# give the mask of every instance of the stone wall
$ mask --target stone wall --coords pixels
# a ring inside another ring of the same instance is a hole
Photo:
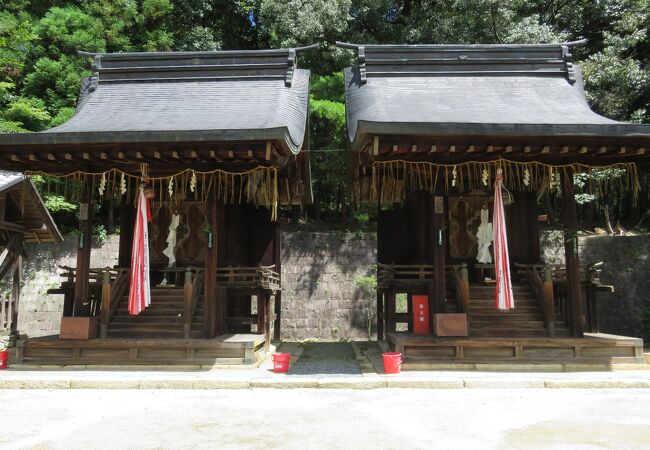
[[[598,307],[600,332],[629,336],[640,336],[640,316],[643,309],[650,308],[650,235],[640,236],[596,236],[580,238],[579,247],[581,262],[588,263],[603,261],[601,280],[604,284],[609,284],[615,287],[615,293],[599,293]]]
[[[23,269],[23,280],[19,308],[19,331],[31,337],[58,334],[63,308],[63,295],[47,295],[47,289],[59,287],[60,281],[58,266],[65,265],[75,267],[76,261],[77,235],[67,235],[61,244],[28,244],[25,249],[28,256]],[[108,236],[107,241],[101,245],[94,241],[91,253],[91,267],[112,267],[117,264],[119,244],[119,235]]]
[[[376,261],[376,236],[372,234],[353,234],[341,232],[283,232],[282,237],[282,297],[281,320],[282,340],[316,339],[321,340],[367,339],[376,335],[375,325],[369,333],[367,324],[376,322],[376,296],[364,296],[362,288],[357,280],[374,274]]]
[[[591,264],[603,261],[601,283],[615,286],[615,293],[598,293],[598,308],[600,332],[628,336],[640,336],[640,315],[642,310],[650,307],[650,246],[650,235],[639,236],[591,236],[579,238],[579,254],[581,264]],[[564,264],[564,248],[562,232],[558,230],[546,230],[541,233],[542,257],[545,262],[552,264]]]

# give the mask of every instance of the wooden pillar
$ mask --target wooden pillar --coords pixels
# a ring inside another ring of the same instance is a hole
[[[74,298],[74,316],[88,316],[90,313],[89,288],[89,275],[92,238],[93,205],[92,203],[94,187],[94,180],[86,183],[85,202],[80,204],[80,210],[79,231],[76,270]]]
[[[384,305],[383,292],[377,289],[377,334],[377,340],[384,340]]]
[[[220,304],[226,302],[226,298],[217,298],[216,278],[217,264],[217,210],[218,206],[214,186],[208,195],[206,209],[206,216],[208,223],[209,234],[208,237],[208,247],[206,251],[204,277],[205,324],[206,338],[213,338],[218,335],[225,333],[225,324],[222,324],[220,320],[217,320],[219,309],[227,306]]]
[[[191,329],[193,317],[192,315],[193,311],[192,304],[193,291],[192,268],[188,267],[185,272],[183,292],[184,300],[183,325],[183,335],[185,339],[189,339],[191,336]]]
[[[257,321],[256,326],[257,330],[256,332],[260,334],[265,334],[265,325],[266,321],[265,316],[265,306],[267,301],[268,293],[264,290],[260,289],[258,294],[256,295],[257,307]]]
[[[545,320],[547,327],[549,337],[555,337],[555,316],[554,303],[553,280],[551,266],[545,266],[544,269],[543,285],[544,305]]]
[[[414,331],[413,312],[413,294],[411,293],[407,293],[407,316],[408,320],[407,325],[407,331],[411,333]]]
[[[6,202],[6,192],[1,192],[0,195],[0,221],[4,221],[5,220]]]
[[[277,291],[274,296],[273,321],[273,337],[276,341],[281,339],[281,291]],[[275,223],[274,246],[274,263],[276,266],[276,270],[280,278],[280,285],[282,288],[282,277],[281,270],[282,272],[281,243],[281,227],[279,223]]]
[[[12,294],[12,304],[10,333],[15,336],[18,334],[18,318],[20,294],[20,286],[22,275],[22,258],[23,238],[21,235],[18,239],[15,249],[16,254],[13,273]]]
[[[270,321],[271,305],[271,296],[269,293],[265,293],[264,296],[263,312],[264,320],[264,331],[265,344],[264,346],[267,353],[270,349],[271,339],[271,325]]]
[[[394,289],[388,289],[385,293],[386,303],[385,307],[386,333],[394,332],[396,331],[395,312],[395,301],[396,295]]]
[[[461,311],[467,314],[469,313],[469,277],[467,263],[463,262],[460,269],[459,273],[460,279],[460,305]]]
[[[573,336],[578,337],[583,337],[583,313],[581,293],[577,230],[578,227],[576,203],[573,190],[573,170],[567,170],[564,174],[563,178],[562,199],[562,207],[564,227],[565,256],[566,266],[567,292],[567,299],[570,306],[571,316],[570,323]]]
[[[433,243],[434,249],[433,253],[434,259],[434,309],[431,307],[432,313],[445,313],[445,299],[446,295],[445,278],[445,265],[446,239],[444,230],[445,226],[444,201],[442,184],[436,188],[436,193],[433,204],[434,210],[433,212],[434,216],[434,230]],[[431,324],[434,323],[431,316]]]
[[[100,321],[99,332],[100,338],[106,338],[108,334],[109,317],[110,313],[111,299],[111,284],[109,267],[107,267],[103,274],[102,281],[100,316]]]
[[[118,267],[130,267],[131,263],[131,257],[133,241],[134,221],[135,213],[134,205],[128,205],[126,195],[123,195],[120,201],[120,229],[119,244]]]

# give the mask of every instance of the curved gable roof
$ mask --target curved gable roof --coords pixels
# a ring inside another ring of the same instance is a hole
[[[278,49],[253,51],[130,53],[86,55],[94,57],[93,69],[96,76],[84,79],[76,113],[69,121],[57,127],[39,133],[0,136],[0,142],[39,144],[127,142],[185,141],[225,140],[229,141],[278,140],[294,154],[302,148],[307,120],[309,88],[309,71],[296,68],[296,49]]]
[[[598,115],[590,109],[584,94],[580,70],[572,62],[569,44],[539,45],[362,45],[338,44],[358,49],[359,65],[345,70],[346,106],[349,139],[355,148],[369,134],[418,135],[490,134],[517,135],[603,135],[650,136],[650,126],[621,123]]]

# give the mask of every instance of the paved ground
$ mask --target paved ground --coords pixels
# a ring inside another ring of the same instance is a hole
[[[352,346],[348,343],[324,343],[304,343],[302,346],[302,353],[289,372],[293,375],[311,375],[342,376],[359,375],[361,372]]]
[[[486,390],[435,390],[389,389],[369,391],[296,389],[292,390],[248,389],[239,391],[217,390],[200,391],[194,390],[56,390],[0,391],[7,419],[0,440],[1,448],[52,448],[56,449],[129,448],[356,448],[364,449],[405,448],[519,448],[523,449],[560,448],[600,449],[605,448],[633,449],[650,447],[650,390],[546,390],[534,389]]]

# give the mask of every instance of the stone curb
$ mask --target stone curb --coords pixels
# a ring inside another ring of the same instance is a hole
[[[35,379],[0,379],[0,389],[217,389],[355,389],[364,390],[390,388],[435,389],[552,389],[560,388],[587,389],[650,389],[650,379],[545,379],[541,378],[525,379],[491,378],[436,378],[416,377],[400,378],[388,376],[379,376],[371,378],[364,377],[354,378],[335,377],[329,378],[306,377],[302,378],[228,378],[180,379],[176,378],[154,379],[109,379],[104,377],[93,379],[59,379],[55,378]]]

